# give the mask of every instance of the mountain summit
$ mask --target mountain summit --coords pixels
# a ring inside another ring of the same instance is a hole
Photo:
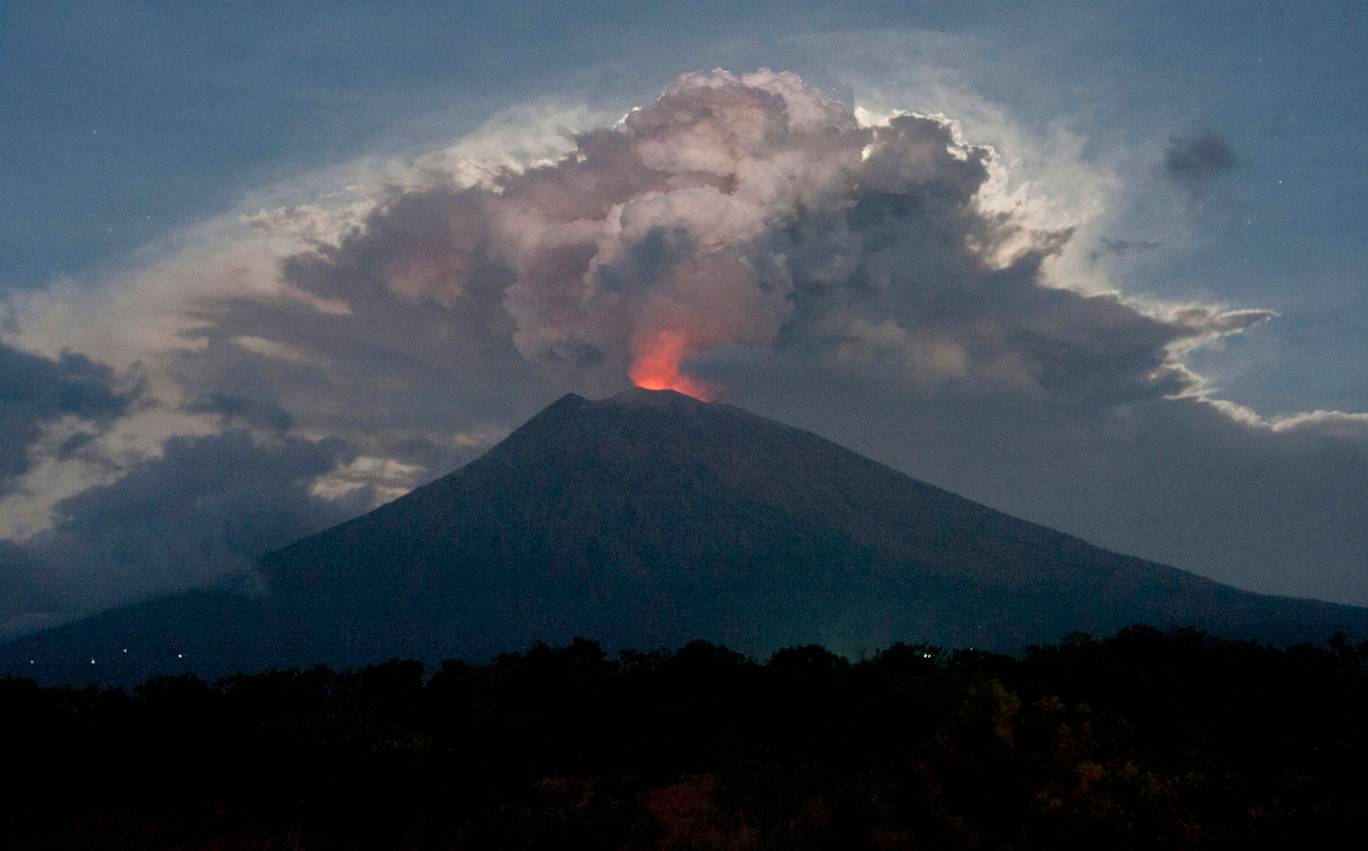
[[[569,394],[548,407],[479,459],[375,511],[271,553],[251,576],[228,587],[189,592],[126,606],[0,647],[3,669],[49,679],[130,679],[187,667],[206,676],[285,665],[349,665],[395,657],[476,658],[583,635],[615,649],[648,649],[704,639],[760,655],[793,644],[820,643],[838,652],[857,655],[903,640],[1010,651],[1080,630],[1105,634],[1138,622],[1161,627],[1187,626],[1278,643],[1325,640],[1337,629],[1368,635],[1368,610],[1243,592],[1180,570],[1107,551],[937,489],[813,435],[727,405],[702,402],[675,392],[634,389],[598,402]]]

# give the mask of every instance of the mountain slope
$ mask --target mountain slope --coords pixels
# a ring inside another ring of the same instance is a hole
[[[0,663],[42,676],[128,678],[188,666],[207,675],[274,665],[351,664],[395,656],[480,658],[542,640],[554,642],[585,634],[613,648],[648,648],[704,638],[755,654],[810,641],[853,655],[901,640],[1012,650],[1079,630],[1105,633],[1133,623],[1186,626],[1279,643],[1325,640],[1338,628],[1368,638],[1368,610],[1246,593],[1179,570],[1108,552],[1067,535],[1019,520],[912,479],[818,437],[725,405],[703,403],[675,393],[634,390],[603,401],[564,396],[472,464],[361,517],[263,557],[259,572],[237,586],[177,595],[109,612],[13,643],[0,652]]]

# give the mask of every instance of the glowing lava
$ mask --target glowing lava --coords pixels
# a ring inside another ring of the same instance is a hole
[[[709,402],[713,397],[713,389],[706,384],[680,373],[680,363],[690,350],[686,338],[678,332],[662,330],[637,347],[637,353],[628,374],[636,386],[651,390],[673,390]]]

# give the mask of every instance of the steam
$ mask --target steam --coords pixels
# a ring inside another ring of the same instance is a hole
[[[1071,231],[1033,231],[1017,216],[982,199],[1000,165],[992,148],[967,143],[949,119],[902,113],[866,121],[790,74],[765,70],[738,76],[721,70],[680,76],[657,100],[624,116],[616,125],[579,134],[561,158],[526,170],[501,169],[474,185],[404,192],[377,208],[349,238],[284,265],[289,288],[356,311],[380,289],[399,303],[436,309],[473,335],[511,321],[511,344],[547,381],[608,393],[626,381],[708,398],[727,392],[726,365],[746,352],[808,358],[804,372],[890,373],[889,380],[929,386],[955,382],[1010,386],[1025,391],[1127,384],[1177,394],[1195,391],[1199,380],[1171,362],[1200,342],[1228,332],[1229,313],[1193,311],[1173,316],[1109,294],[1087,298],[1042,287],[1044,262],[1062,252]],[[1119,352],[1099,359],[1080,323],[1109,328]]]
[[[706,401],[711,400],[715,392],[708,385],[680,373],[680,365],[690,351],[687,338],[682,333],[666,330],[656,333],[634,348],[634,358],[628,374],[635,385],[648,390],[672,390]]]
[[[294,276],[293,283],[326,299],[348,296],[333,287],[360,246],[394,232],[394,222],[408,220],[405,248],[380,272],[381,284],[394,298],[460,312],[463,301],[505,274],[501,306],[514,323],[513,344],[525,359],[567,379],[605,390],[626,376],[643,386],[668,387],[707,398],[709,382],[692,373],[693,360],[718,350],[771,348],[795,322],[820,318],[811,313],[836,287],[850,294],[868,282],[857,280],[865,241],[846,218],[863,203],[894,197],[944,216],[946,229],[962,228],[974,194],[987,178],[991,150],[963,143],[946,120],[899,114],[874,127],[861,124],[847,107],[805,86],[796,75],[764,70],[739,76],[723,71],[683,75],[653,103],[625,115],[617,125],[578,136],[573,150],[554,163],[522,172],[507,171],[462,192],[407,196],[375,213],[353,244],[322,253],[335,272]],[[971,235],[983,252],[999,250],[1009,231],[983,219]],[[860,324],[829,317],[818,323],[830,328]],[[823,257],[800,256],[816,247]],[[427,213],[413,223],[415,208]]]

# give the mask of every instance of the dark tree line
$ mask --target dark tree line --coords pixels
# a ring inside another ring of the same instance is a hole
[[[1368,802],[1368,644],[1276,649],[1193,633],[1132,628],[1104,641],[1078,636],[1015,658],[902,644],[854,663],[812,645],[779,651],[763,665],[707,643],[610,659],[591,641],[533,649],[479,666],[450,661],[428,676],[417,662],[397,661],[344,673],[321,668],[238,676],[210,684],[189,676],[151,679],[133,690],[41,688],[24,679],[0,680],[0,738],[6,775],[17,782],[0,823],[4,847],[831,849],[882,848],[1169,849],[1336,847],[1335,836],[1360,834]]]

